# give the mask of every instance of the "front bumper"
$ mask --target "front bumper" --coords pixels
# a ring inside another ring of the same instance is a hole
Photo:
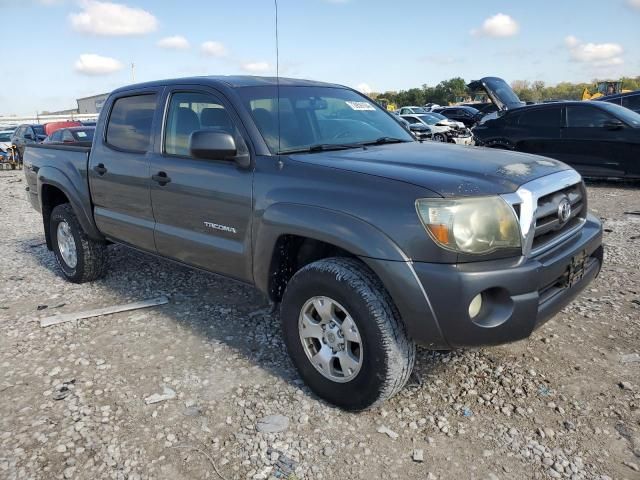
[[[598,275],[603,261],[602,226],[595,217],[589,214],[583,228],[569,239],[550,250],[533,258],[502,259],[492,261],[452,264],[369,261],[370,265],[383,281],[399,310],[410,336],[418,343],[434,348],[493,345],[524,339],[568,304]],[[468,312],[469,303],[478,293],[483,293],[483,306],[478,316],[472,321]],[[569,274],[576,262],[579,258],[583,267],[578,275]],[[407,267],[407,272],[398,263]]]
[[[432,305],[438,323],[448,344],[453,347],[505,343],[525,338],[574,299],[599,273],[603,261],[602,230],[600,222],[594,217],[589,215],[582,229],[571,238],[549,251],[532,259],[506,260],[449,265],[420,263],[415,265],[415,270]],[[485,292],[484,307],[474,322],[469,318],[468,307],[475,295]],[[567,275],[574,259],[585,256],[581,277],[568,284]]]

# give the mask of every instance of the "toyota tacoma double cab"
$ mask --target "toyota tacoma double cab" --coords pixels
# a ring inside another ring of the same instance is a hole
[[[368,98],[343,86],[304,80],[233,76],[189,78],[139,84],[118,89],[109,96],[100,115],[92,146],[29,145],[24,156],[28,195],[34,208],[42,214],[47,247],[52,250],[63,276],[75,283],[97,280],[106,273],[108,245],[117,243],[255,285],[279,309],[285,343],[293,363],[311,390],[329,402],[349,410],[366,409],[395,395],[407,382],[414,364],[417,344],[436,349],[499,344],[525,338],[565,306],[600,272],[603,256],[601,224],[588,212],[585,186],[578,172],[558,161],[520,153],[417,141],[393,116]]]

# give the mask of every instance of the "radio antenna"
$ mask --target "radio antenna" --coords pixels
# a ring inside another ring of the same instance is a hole
[[[280,110],[280,93],[279,70],[279,42],[278,19],[278,4],[277,0],[274,0],[275,10],[275,31],[276,53],[276,79],[277,101],[277,123],[278,145],[278,154],[280,154],[281,149]]]

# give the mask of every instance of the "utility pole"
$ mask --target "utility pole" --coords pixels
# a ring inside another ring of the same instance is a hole
[[[135,63],[132,62],[131,65],[131,78],[133,84],[135,81]]]

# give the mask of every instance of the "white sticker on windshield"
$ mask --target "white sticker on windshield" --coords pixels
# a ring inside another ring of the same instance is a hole
[[[344,102],[352,109],[354,110],[361,111],[375,111],[375,108],[369,103],[367,102],[349,101]]]
[[[79,137],[83,138],[87,136],[87,134],[86,133],[82,131],[77,131],[79,132],[76,132],[78,137]]]

